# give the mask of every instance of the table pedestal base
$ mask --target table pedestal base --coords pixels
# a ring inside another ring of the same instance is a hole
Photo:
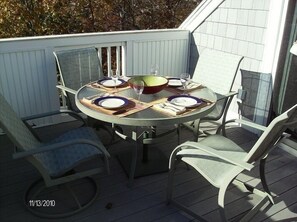
[[[156,148],[150,148],[148,154],[148,160],[143,162],[142,155],[137,155],[136,167],[135,171],[134,178],[151,175],[158,173],[168,172],[168,159],[163,152]],[[128,177],[129,177],[132,154],[131,152],[126,152],[128,153],[123,153],[117,156],[118,159]]]

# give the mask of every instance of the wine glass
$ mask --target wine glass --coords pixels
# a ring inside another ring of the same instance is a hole
[[[188,73],[182,73],[180,76],[180,80],[183,86],[183,93],[184,95],[187,89],[187,86],[188,82],[190,79],[190,74]]]
[[[144,82],[141,80],[137,80],[133,82],[133,88],[135,92],[138,96],[138,101],[140,101],[140,96],[142,93],[144,89]]]
[[[151,65],[150,73],[156,76],[157,75],[158,75],[159,68],[158,64],[155,64]]]
[[[114,72],[113,71],[112,69],[111,71],[111,78],[114,82],[114,89],[116,90],[117,89],[116,86],[119,76],[118,71]]]

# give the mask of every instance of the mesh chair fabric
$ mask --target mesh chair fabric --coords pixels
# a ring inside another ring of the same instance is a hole
[[[192,79],[197,82],[201,83],[214,91],[220,97],[227,94],[231,91],[234,81],[237,72],[240,64],[243,58],[242,56],[235,55],[223,52],[207,49],[205,49],[200,56]],[[217,120],[221,118],[224,113],[229,97],[225,97],[217,101],[215,108],[212,112],[202,119],[209,120]]]
[[[241,100],[240,105],[240,112],[241,116],[259,124],[263,125],[267,125],[270,110],[272,95],[272,74],[254,72],[241,69],[242,83],[242,92],[238,94],[238,98]]]
[[[82,162],[87,160],[97,155],[103,154],[103,153],[91,145],[85,144],[75,144],[75,145],[63,147],[63,148],[47,152],[34,155],[43,165],[48,171],[51,176],[56,177],[61,175],[65,173]],[[66,133],[55,139],[48,144],[43,144],[45,145],[56,144],[54,143],[69,141],[74,140],[80,138],[88,139],[96,143],[102,147],[102,149],[105,149],[103,145],[94,132],[94,130],[88,127],[81,127],[83,128],[78,128],[70,131]]]
[[[37,140],[25,124],[24,124],[11,107],[2,94],[0,94],[0,127],[4,129],[4,130],[9,136],[17,147],[23,149],[23,150],[27,150],[40,146],[41,143]]]
[[[297,104],[279,116],[274,119],[269,125],[260,137],[249,153],[245,160],[248,162],[252,163],[252,162],[256,161],[266,155],[274,146],[274,145],[278,140],[282,134],[287,128],[288,127],[287,123],[289,123],[293,121],[297,116]]]
[[[92,81],[98,80],[98,79],[102,78],[102,72],[101,65],[96,48],[91,47],[89,48],[76,49],[70,50],[57,51],[53,54],[55,54],[61,76],[62,82],[63,85],[74,90],[77,90],[84,85]],[[67,104],[73,111],[78,111],[77,107],[75,106],[75,102],[74,95],[66,92],[69,104]]]
[[[235,55],[218,51],[207,49],[205,49],[200,56],[193,75],[193,80],[197,82],[201,83],[211,89],[215,92],[223,95],[228,93],[231,91],[232,87],[240,62],[244,58],[241,56]]]
[[[49,143],[45,144],[38,141],[27,127],[16,114],[2,95],[0,93],[0,127],[4,129],[4,130],[12,141],[19,149],[24,151],[35,148],[56,143],[74,140],[75,139],[87,139],[97,143],[101,148],[101,149],[105,150],[104,146],[97,136],[92,128],[86,127],[78,128],[68,132],[55,139]],[[96,155],[100,155],[103,153],[96,148],[90,145],[86,144],[75,144],[70,147],[66,147],[33,155],[42,165],[48,172],[50,176],[56,177],[61,175],[76,166],[83,161],[85,161],[92,157]]]

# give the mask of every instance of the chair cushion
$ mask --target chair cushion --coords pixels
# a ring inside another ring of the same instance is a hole
[[[97,155],[101,155],[103,153],[95,147],[87,144],[76,144],[78,145],[66,146],[63,148],[58,149],[38,154],[34,155],[43,165],[47,169],[51,177],[57,177],[62,175],[76,166],[82,162],[87,160]],[[76,139],[88,139],[92,141],[97,143],[102,149],[106,149],[105,148],[92,128],[88,127],[82,127],[69,131],[48,143],[43,145],[47,145],[54,144],[60,142],[70,141]]]

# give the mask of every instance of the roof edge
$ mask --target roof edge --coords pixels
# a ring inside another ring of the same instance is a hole
[[[225,0],[203,0],[194,10],[184,21],[179,27],[179,29],[186,29],[191,31],[189,32],[192,32],[198,27],[215,11]]]

